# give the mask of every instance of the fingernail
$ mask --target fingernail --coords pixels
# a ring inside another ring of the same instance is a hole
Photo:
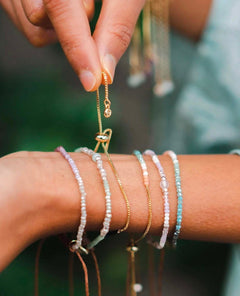
[[[93,72],[91,72],[87,70],[82,70],[79,76],[79,77],[86,91],[91,91],[94,87],[96,83],[96,79],[92,73]]]
[[[113,81],[114,73],[115,73],[116,63],[116,59],[111,54],[107,54],[103,57],[102,64],[102,65],[104,69],[107,73],[109,78],[110,78],[110,83],[114,82]]]

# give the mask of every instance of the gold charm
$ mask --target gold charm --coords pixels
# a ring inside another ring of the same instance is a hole
[[[112,113],[112,109],[111,111],[110,107],[105,108],[107,107],[105,107],[104,114],[105,118],[107,118],[111,117]]]

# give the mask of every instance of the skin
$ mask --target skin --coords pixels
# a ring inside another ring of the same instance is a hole
[[[69,165],[59,153],[27,152],[18,152],[7,156],[0,159],[0,208],[2,209],[0,217],[0,270],[4,269],[17,255],[29,245],[38,239],[59,233],[76,231],[79,225],[80,201],[80,196],[77,184]],[[182,181],[183,201],[183,214],[181,238],[188,239],[221,242],[240,243],[240,198],[239,177],[240,157],[235,155],[185,155],[179,157]],[[142,233],[146,227],[148,213],[146,193],[139,164],[134,155],[112,155],[112,159],[118,171],[120,178],[128,196],[131,212],[130,225],[128,231]],[[87,194],[87,230],[100,230],[105,214],[105,204],[103,186],[95,165],[87,156],[80,153],[71,154],[77,165],[84,183]],[[150,157],[145,157],[150,177],[150,189],[153,208],[153,219],[150,232],[159,236],[163,225],[163,202],[161,190],[159,185],[160,179],[158,172]],[[103,164],[106,169],[112,195],[112,216],[111,229],[115,230],[123,227],[126,220],[126,208],[124,200],[117,183],[105,156],[103,156]],[[169,184],[170,218],[170,236],[172,235],[176,220],[177,202],[174,173],[172,162],[168,156],[158,156],[164,168]]]
[[[199,40],[205,27],[206,26],[211,7],[213,0],[183,0],[179,1],[173,0],[170,6],[170,20],[171,26],[181,34],[194,41]]]
[[[6,11],[19,30],[24,34],[31,44],[37,47],[44,46],[54,42],[59,41],[70,63],[77,74],[84,87],[88,91],[93,91],[97,89],[102,81],[102,70],[108,74],[109,83],[112,83],[116,66],[119,60],[129,45],[137,19],[145,3],[145,0],[104,0],[99,18],[94,32],[92,36],[90,31],[89,22],[94,13],[94,0],[0,0],[0,4]],[[182,0],[180,1],[171,1],[170,10],[170,19],[172,27],[177,30],[182,34],[194,40],[199,39],[206,23],[212,0]]]

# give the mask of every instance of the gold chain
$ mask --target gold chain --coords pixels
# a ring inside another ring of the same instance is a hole
[[[103,131],[102,128],[101,110],[100,107],[100,99],[99,90],[97,90],[96,98],[97,104],[98,123],[99,127],[99,131],[96,136],[97,144],[94,150],[96,153],[98,150],[100,145],[101,145],[105,154],[106,155],[114,175],[118,183],[121,192],[124,198],[127,210],[127,219],[125,224],[124,227],[118,230],[118,234],[124,231],[128,228],[130,221],[130,206],[128,198],[121,181],[120,178],[108,152],[108,150],[112,134],[112,130],[108,128]],[[104,116],[106,112],[107,114],[108,115],[112,112],[110,108],[111,103],[109,99],[108,85],[108,81],[106,73],[103,73],[104,82],[105,88],[105,98],[104,103],[105,107]],[[109,117],[112,115],[108,116]]]
[[[144,232],[140,238],[136,240],[135,239],[135,243],[137,243],[141,241],[141,240],[145,238],[149,231],[152,223],[152,205],[150,193],[149,188],[148,186],[145,186],[147,194],[148,204],[148,223],[146,228]]]
[[[111,107],[111,101],[109,100],[108,83],[108,78],[105,72],[103,72],[103,76],[105,88],[105,97],[104,104],[105,108],[104,112],[104,116],[107,118],[111,117],[112,113],[112,111],[110,107]]]

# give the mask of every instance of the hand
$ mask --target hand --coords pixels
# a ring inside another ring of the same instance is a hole
[[[104,0],[99,18],[93,36],[91,36],[89,21],[94,11],[94,0],[0,0],[0,3],[7,12],[15,24],[24,34],[34,46],[44,46],[59,40],[64,51],[70,63],[87,91],[93,91],[97,89],[102,81],[102,70],[108,74],[109,83],[112,83],[116,65],[120,58],[127,48],[131,39],[137,19],[146,0]]]

